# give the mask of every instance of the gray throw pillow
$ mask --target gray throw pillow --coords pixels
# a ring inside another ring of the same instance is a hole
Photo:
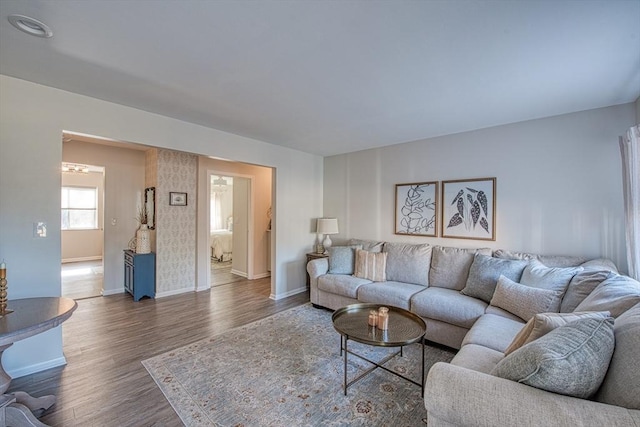
[[[562,292],[549,289],[543,289],[525,285],[514,282],[502,276],[498,280],[496,289],[491,300],[491,305],[507,311],[521,318],[526,322],[538,313],[557,312],[560,306]]]
[[[531,260],[524,270],[521,278],[520,283],[525,285],[543,289],[565,292],[571,280],[575,275],[584,269],[581,267],[568,267],[564,268],[552,267],[548,267],[536,260]]]
[[[609,311],[614,318],[616,318],[640,301],[640,283],[629,276],[617,275],[610,277],[598,285],[592,293],[588,296],[576,307],[576,311]]]
[[[587,296],[591,294],[598,285],[607,279],[616,275],[614,272],[605,270],[591,270],[585,269],[585,270],[577,274],[572,279],[563,298],[561,305],[560,312],[567,313],[573,312],[577,307]]]
[[[605,318],[590,318],[580,319],[555,329],[538,339],[521,347],[500,361],[491,372],[492,375],[511,380],[551,392],[582,398],[588,398],[595,394],[602,382],[609,366],[615,345],[613,328],[614,320],[610,317]]]
[[[491,248],[469,249],[449,247],[435,246],[432,252],[431,266],[429,272],[429,286],[458,290],[459,291],[464,288],[468,277],[470,267],[473,262],[475,254],[491,255]]]
[[[470,268],[468,277],[465,288],[461,292],[462,294],[480,299],[488,303],[491,301],[494,292],[497,284],[498,278],[502,275],[515,282],[520,282],[521,275],[528,262],[525,260],[513,260],[496,258],[489,256],[479,254],[474,256],[474,260]]]
[[[640,352],[640,304],[637,304],[617,318],[614,325],[615,347],[611,362],[601,387],[595,397],[597,401],[619,406],[630,409],[640,410],[640,362],[639,358]]]
[[[363,250],[376,253],[381,252],[384,245],[384,242],[379,241],[367,240],[351,238],[348,243],[351,246],[356,246],[360,245]]]
[[[432,248],[429,244],[419,244],[385,243],[383,251],[388,254],[386,262],[386,280],[428,286],[428,280],[430,264],[431,260]]]
[[[329,257],[329,274],[344,274],[351,275],[354,273],[355,257],[355,249],[362,249],[362,245],[354,245],[350,246],[333,246],[328,249]]]

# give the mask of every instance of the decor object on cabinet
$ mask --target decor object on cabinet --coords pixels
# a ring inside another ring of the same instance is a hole
[[[401,184],[396,184],[395,221],[395,234],[401,234],[437,237],[437,213],[438,183],[437,182],[428,182]]]
[[[125,290],[131,294],[135,301],[139,301],[143,296],[147,296],[151,298],[155,297],[155,253],[137,254],[130,250],[124,250],[124,284]]]
[[[462,238],[482,240],[496,240],[495,230],[496,194],[496,177],[486,178],[446,181],[442,182],[442,223],[441,237],[450,238]]]
[[[337,218],[319,218],[317,221],[317,234],[324,234],[324,239],[322,243],[324,249],[323,253],[327,253],[332,244],[331,240],[329,236],[332,234],[338,234],[338,223]]]
[[[187,193],[185,192],[170,192],[170,205],[175,206],[187,206]]]
[[[148,214],[147,205],[148,204],[144,203],[139,206],[138,213],[136,220],[139,222],[139,227],[136,233],[135,253],[144,254],[151,252],[150,231],[147,224],[148,222]]]

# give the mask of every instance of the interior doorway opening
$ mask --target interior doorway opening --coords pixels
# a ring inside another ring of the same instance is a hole
[[[62,296],[77,299],[81,299],[102,296],[104,280],[104,267],[103,263],[104,245],[104,195],[105,169],[101,166],[67,162],[62,162],[61,167],[62,176],[61,181],[61,272]]]

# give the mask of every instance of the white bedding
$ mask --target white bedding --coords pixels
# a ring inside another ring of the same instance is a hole
[[[212,252],[212,256],[220,260],[226,258],[230,259],[232,252],[232,240],[233,234],[231,231],[224,229],[220,230],[212,230],[210,236],[210,244]]]

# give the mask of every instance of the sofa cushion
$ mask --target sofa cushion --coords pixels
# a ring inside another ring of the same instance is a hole
[[[492,370],[504,357],[503,353],[490,348],[474,344],[469,344],[463,346],[460,350],[450,362],[453,365],[459,366],[479,372],[489,374]]]
[[[614,348],[613,317],[580,319],[558,328],[515,351],[498,363],[490,374],[556,393],[582,398],[588,398],[598,390],[607,371]]]
[[[475,254],[491,255],[491,249],[487,248],[475,249],[470,249],[436,246],[432,250],[431,266],[429,272],[429,286],[452,289],[460,291],[465,287],[471,265],[473,262]]]
[[[416,294],[424,290],[424,286],[400,282],[387,281],[386,282],[366,284],[358,288],[358,300],[364,303],[377,303],[389,305],[402,308],[409,310],[411,297]]]
[[[536,260],[549,267],[568,267],[579,266],[589,260],[583,257],[569,256],[542,255],[524,252],[510,251],[499,249],[494,252],[493,256],[499,258],[517,260]]]
[[[536,260],[532,260],[525,268],[519,283],[529,286],[557,291],[564,293],[573,277],[578,273],[584,270],[583,267],[548,267]]]
[[[441,321],[464,328],[470,328],[479,317],[483,315],[487,304],[482,301],[475,298],[466,296],[461,294],[457,291],[450,289],[430,287],[413,296],[411,302],[411,311],[421,316]]]
[[[362,245],[353,245],[351,246],[333,246],[328,249],[329,259],[329,274],[346,274],[350,275],[354,273],[355,257],[355,249],[362,249]]]
[[[489,304],[485,310],[485,314],[492,314],[507,318],[513,320],[520,322],[524,321],[519,317],[503,309],[490,305]]]
[[[500,275],[495,292],[491,301],[491,305],[501,308],[527,321],[537,313],[550,312],[556,312],[559,310],[562,292],[548,289],[542,289],[517,283]]]
[[[352,298],[357,299],[357,289],[361,286],[372,282],[369,280],[347,275],[334,275],[329,274],[318,277],[318,289],[330,293]]]
[[[636,304],[633,308],[628,310],[615,320],[614,331],[616,343],[610,365],[601,387],[596,396],[597,401],[640,411],[640,304]]]
[[[615,273],[607,270],[593,270],[585,269],[585,270],[577,274],[573,277],[561,302],[560,312],[566,313],[575,311],[576,307],[602,282],[611,277],[615,276]]]
[[[603,318],[611,316],[609,312],[576,312],[574,313],[539,313],[529,320],[525,326],[516,336],[510,345],[505,351],[505,355],[508,355],[522,346],[539,338],[552,330],[571,322],[583,318]]]
[[[432,247],[427,244],[413,245],[415,244],[389,243],[385,243],[383,251],[388,254],[387,261],[386,276],[387,280],[414,284],[428,286],[428,277],[431,258]]]
[[[610,277],[597,286],[593,292],[589,295],[576,307],[576,311],[609,311],[614,318],[616,318],[640,301],[640,283],[632,278],[618,274]]]
[[[386,267],[387,253],[379,253],[364,251],[366,250],[356,249],[356,257],[354,271],[354,276],[365,279],[377,282],[382,282],[386,280]]]
[[[495,258],[483,255],[475,255],[474,260],[470,268],[469,273],[465,288],[461,292],[465,295],[481,299],[486,302],[490,302],[496,287],[498,278],[502,275],[516,282],[519,282],[523,271],[528,262],[521,260],[512,260]]]
[[[350,245],[359,245],[363,247],[361,249],[365,250],[369,252],[375,252],[373,253],[381,252],[385,242],[370,240],[357,239],[351,238],[348,243]]]
[[[609,259],[605,258],[596,258],[598,259],[593,259],[585,262],[580,265],[582,267],[586,270],[604,270],[613,272],[618,273],[617,267],[613,261]]]
[[[464,338],[462,344],[463,347],[470,344],[474,344],[490,348],[496,351],[504,352],[514,338],[523,327],[525,323],[520,320],[514,320],[491,314],[485,314],[479,318]]]

